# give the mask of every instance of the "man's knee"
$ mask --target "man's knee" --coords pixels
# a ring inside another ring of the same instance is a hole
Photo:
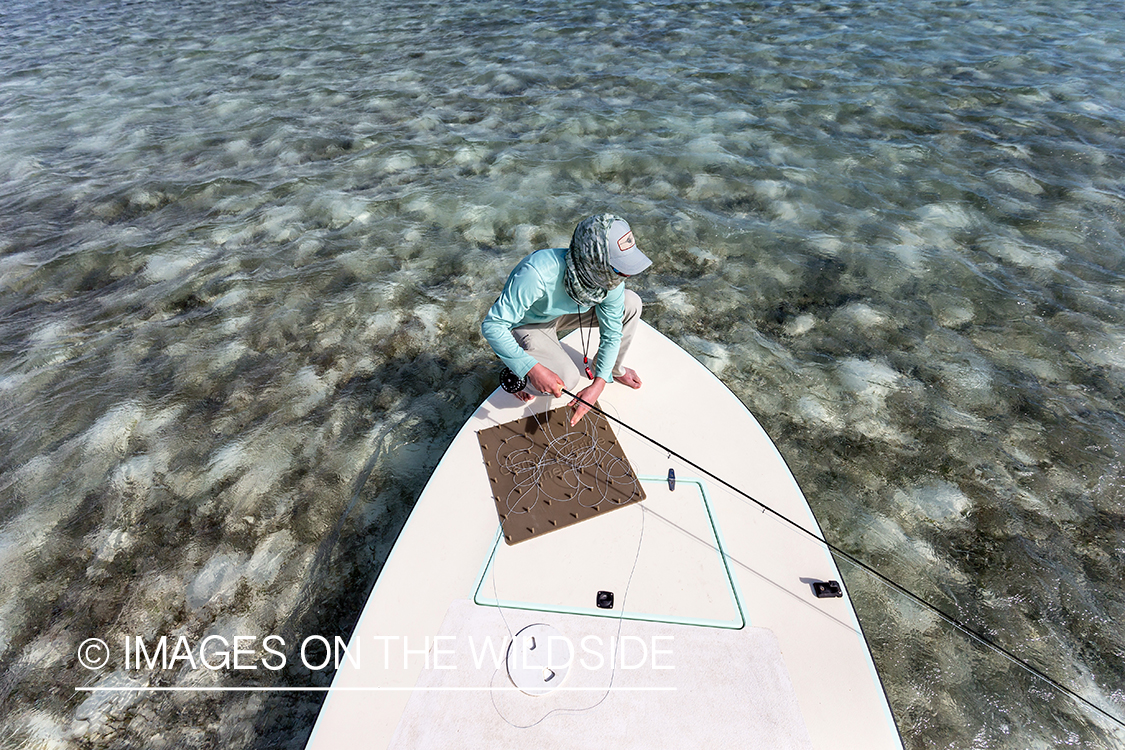
[[[563,380],[565,389],[575,394],[583,385],[584,375],[573,362],[568,361],[564,366],[560,367],[560,371],[556,373]]]
[[[642,309],[642,302],[638,294],[631,290],[626,289],[624,295],[624,305],[623,322],[629,322],[640,317]]]

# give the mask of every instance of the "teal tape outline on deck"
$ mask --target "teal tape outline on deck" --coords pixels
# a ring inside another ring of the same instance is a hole
[[[706,486],[702,480],[676,477],[677,487],[689,484],[697,487],[713,536],[714,545],[727,581],[729,593],[737,616],[737,620],[720,620],[647,614],[636,612],[619,612],[591,607],[567,607],[497,599],[482,590],[492,568],[496,553],[502,540],[502,528],[498,526],[495,539],[483,563],[474,587],[473,602],[478,605],[510,609],[601,617],[611,619],[623,619],[738,630],[744,628],[747,623],[737,583],[730,570],[721,531],[713,513]],[[667,478],[646,476],[637,478],[643,483],[667,484]]]

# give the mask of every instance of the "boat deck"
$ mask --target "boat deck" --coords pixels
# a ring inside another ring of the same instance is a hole
[[[527,405],[499,389],[475,412],[450,446],[404,527],[352,636],[351,651],[359,663],[343,662],[309,741],[309,748],[475,746],[467,738],[486,737],[485,746],[587,747],[590,737],[613,737],[616,744],[651,741],[642,723],[672,745],[751,747],[761,737],[762,747],[901,748],[901,742],[849,597],[817,599],[811,583],[841,578],[827,549],[716,481],[706,478],[631,431],[614,425],[617,440],[645,489],[646,500],[511,546],[502,538],[476,431],[565,405],[570,399],[539,398]],[[819,528],[788,467],[756,420],[721,382],[676,345],[643,323],[630,352],[630,363],[645,381],[640,390],[610,384],[599,402],[605,411],[819,535]],[[542,671],[549,694],[534,696],[513,687],[503,658],[522,627],[537,623],[555,628],[575,650],[568,669]],[[615,638],[620,651],[601,653],[597,639]],[[614,593],[613,609],[596,606],[600,590]],[[647,649],[648,665],[630,669],[642,643]],[[678,477],[674,491],[665,482],[670,467]],[[485,634],[491,634],[493,651],[484,655]],[[608,672],[592,668],[600,655]]]

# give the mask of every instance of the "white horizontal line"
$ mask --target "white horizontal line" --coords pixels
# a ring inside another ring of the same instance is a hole
[[[327,692],[331,691],[342,692],[383,692],[417,691],[422,692],[454,692],[477,691],[493,692],[512,691],[522,692],[520,688],[514,687],[330,687],[305,686],[301,687],[280,686],[276,687],[241,686],[221,687],[200,687],[196,686],[180,687],[173,686],[161,687],[104,687],[91,686],[74,688],[76,692]],[[676,687],[619,687],[615,688],[595,687],[586,688],[576,687],[571,688],[559,687],[548,692],[631,692],[676,691]]]

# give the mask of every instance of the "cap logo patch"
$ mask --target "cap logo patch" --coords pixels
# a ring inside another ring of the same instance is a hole
[[[635,240],[632,231],[629,231],[622,236],[617,242],[620,251],[624,252],[635,247]]]

